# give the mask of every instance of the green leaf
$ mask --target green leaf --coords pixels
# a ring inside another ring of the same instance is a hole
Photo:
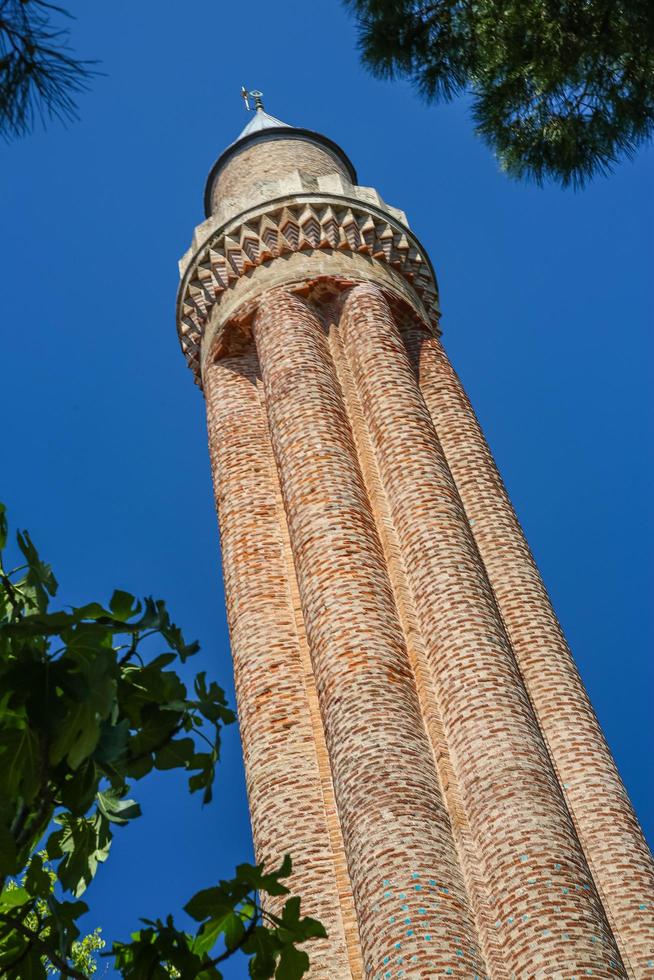
[[[296,930],[300,922],[300,901],[299,897],[293,897],[288,899],[284,906],[282,913],[282,921],[286,927],[292,930]]]
[[[186,644],[181,631],[177,626],[169,622],[162,626],[161,633],[178,655],[183,663],[190,657],[197,653],[200,648],[199,644],[196,640],[190,644]]]
[[[109,605],[111,612],[115,619],[125,622],[140,612],[142,608],[140,603],[130,593],[120,590],[115,590],[110,601]]]
[[[0,732],[0,794],[11,799],[21,796],[27,803],[31,803],[39,790],[41,766],[40,751],[37,737],[30,727],[19,729],[9,729]]]
[[[93,756],[96,761],[101,764],[112,764],[125,755],[129,736],[130,727],[127,719],[123,719],[115,724],[108,720],[103,721],[100,726],[100,737]]]
[[[40,853],[35,853],[31,859],[24,880],[24,885],[31,896],[42,898],[47,898],[52,891],[53,883],[51,875],[44,866],[43,858]]]
[[[42,919],[42,933],[52,944],[62,957],[68,957],[83,973],[86,956],[79,958],[84,948],[90,953],[89,946],[95,949],[95,944],[88,943],[92,937],[87,936],[77,942],[80,936],[80,929],[76,921],[88,911],[88,906],[82,901],[73,902],[59,901],[52,893],[47,900],[47,906],[44,902],[38,907],[42,917],[47,909],[51,915]]]
[[[96,794],[99,778],[97,770],[93,761],[89,759],[79,767],[72,777],[65,780],[62,785],[60,794],[63,805],[75,815],[83,815],[91,805]]]
[[[49,904],[54,910],[58,922],[66,929],[67,933],[75,938],[79,935],[79,929],[76,924],[76,920],[89,911],[88,905],[82,901],[60,901],[53,896],[50,897]]]
[[[211,919],[204,923],[192,944],[192,949],[194,953],[201,956],[211,951],[217,942],[219,937],[224,931],[223,922],[219,919]]]
[[[210,919],[203,925],[193,943],[193,951],[200,956],[213,948],[219,936],[223,934],[227,950],[234,950],[240,942],[244,933],[244,926],[240,915],[231,908],[223,914]]]
[[[131,624],[132,628],[137,631],[153,630],[163,630],[169,623],[169,619],[165,604],[162,600],[153,600],[152,597],[145,597],[144,602],[144,610],[141,619],[135,623]]]
[[[255,866],[245,863],[238,866],[236,870],[238,879],[246,883],[249,889],[265,892],[273,896],[281,896],[289,893],[289,889],[278,880],[291,874],[292,864],[290,856],[286,854],[280,867],[275,872],[263,873],[263,864]]]
[[[175,739],[156,752],[155,757],[155,765],[158,770],[166,770],[174,768],[186,768],[194,755],[195,744],[192,738],[183,738],[181,739]]]
[[[35,946],[30,949],[24,956],[21,956],[15,966],[6,973],[7,980],[45,980],[47,975],[45,965],[42,961],[41,951]]]
[[[75,623],[70,629],[61,632],[61,636],[67,647],[66,656],[70,664],[75,664],[82,684],[86,684],[87,693],[101,701],[107,698],[107,690],[97,685],[104,680],[103,675],[110,674],[115,660],[112,643],[114,628],[103,621],[104,617],[102,607],[96,606],[98,612],[97,621],[84,621]],[[82,609],[75,612],[81,613]]]
[[[292,872],[292,860],[290,854],[285,854],[281,864],[274,874],[277,878],[282,878],[289,877]]]
[[[125,712],[136,727],[140,720],[147,718],[147,723],[151,724],[153,719],[159,715],[161,721],[173,727],[177,721],[169,715],[161,719],[161,711],[181,701],[186,707],[187,690],[185,686],[174,671],[163,671],[151,664],[143,668],[131,665],[124,670],[120,683],[120,695]],[[149,717],[144,713],[150,710],[153,716]]]
[[[276,970],[275,975],[276,980],[299,980],[309,970],[309,956],[303,951],[298,949],[292,945],[285,945],[282,950],[279,963]]]
[[[288,930],[296,942],[303,941],[310,938],[326,938],[326,933],[324,928],[321,923],[314,919],[307,917],[300,919],[300,907],[301,901],[299,897],[295,896],[286,901],[283,911],[281,920],[284,928]]]
[[[40,560],[38,553],[27,531],[17,533],[17,542],[28,564],[28,571],[25,581],[33,590],[35,602],[40,610],[46,610],[49,596],[54,596],[57,590],[57,582],[50,566]]]
[[[224,725],[233,723],[236,719],[234,712],[227,707],[227,700],[224,690],[214,681],[207,688],[206,677],[206,672],[202,671],[196,677],[194,683],[194,689],[199,700],[197,706],[198,711],[208,720],[214,723],[222,722]]]
[[[46,845],[47,854],[52,859],[61,858],[57,868],[57,875],[63,887],[70,890],[76,898],[82,894],[96,873],[98,864],[104,862],[108,855],[112,838],[108,820],[101,813],[97,813],[91,818],[81,818],[65,813],[54,818],[63,828],[50,836]]]
[[[24,954],[28,944],[26,939],[21,936],[14,930],[10,930],[5,927],[2,940],[0,943],[0,967],[8,967],[14,964]],[[4,977],[9,975],[8,970],[4,970],[0,969],[0,976]]]
[[[176,661],[177,657],[176,653],[169,653],[165,654],[162,654],[157,657],[148,664],[148,669],[150,670],[154,669],[161,670],[165,667]]]
[[[158,708],[148,708],[146,719],[141,722],[140,729],[129,739],[128,748],[130,756],[140,756],[158,749],[164,745],[168,739],[174,737],[175,731],[178,726],[179,718],[174,713],[163,711]]]
[[[15,875],[19,872],[17,851],[14,837],[10,830],[4,823],[0,823],[0,876]]]
[[[4,634],[11,637],[43,637],[60,634],[65,628],[74,625],[77,620],[74,614],[61,611],[50,613],[44,612],[26,615],[18,622],[4,625],[2,629]]]
[[[249,973],[252,980],[266,980],[274,976],[279,945],[276,938],[270,930],[261,925],[256,927],[254,931],[243,946],[243,951],[251,957],[249,961]]]
[[[0,503],[0,551],[5,547],[7,538],[8,526],[6,515],[6,506],[2,503]]]
[[[59,728],[59,733],[52,744],[50,751],[50,760],[53,765],[57,765],[62,759],[66,758],[71,769],[75,769],[94,752],[100,737],[100,725],[94,705],[87,701],[71,705],[65,718]]]
[[[141,810],[140,806],[136,801],[122,798],[125,794],[113,789],[97,793],[98,806],[100,810],[109,821],[121,825],[125,825],[131,820],[141,815]]]
[[[189,789],[191,793],[195,792],[200,789],[204,789],[202,801],[203,805],[210,803],[213,795],[212,787],[216,770],[217,754],[215,751],[210,753],[195,753],[189,763],[189,768],[201,770],[189,778]]]
[[[225,936],[225,942],[227,949],[233,950],[239,945],[244,933],[244,925],[240,915],[233,911],[230,915],[226,916],[222,921],[222,930]]]
[[[140,758],[135,759],[128,763],[125,770],[127,776],[137,780],[142,778],[148,774],[153,769],[154,763],[151,755],[145,755]]]
[[[230,910],[230,904],[223,889],[217,886],[201,890],[194,895],[184,907],[186,913],[197,921],[201,921],[210,917],[215,917],[219,910],[226,911]]]
[[[23,887],[14,886],[13,883],[6,884],[0,896],[0,910],[5,912],[30,902],[32,897],[28,891]]]

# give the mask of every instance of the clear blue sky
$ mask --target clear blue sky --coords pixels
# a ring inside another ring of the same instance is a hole
[[[55,562],[64,602],[106,598],[115,586],[167,598],[176,619],[204,648],[195,663],[232,689],[202,398],[178,349],[174,320],[177,263],[202,215],[202,190],[209,166],[247,121],[239,95],[241,83],[264,90],[270,113],[336,139],[357,166],[361,183],[376,186],[387,201],[402,208],[433,259],[440,280],[445,343],[480,416],[642,823],[652,838],[652,471],[652,149],[579,194],[512,183],[500,174],[489,151],[475,139],[464,102],[427,109],[406,85],[375,82],[359,68],[353,26],[336,0],[228,3],[198,0],[186,4],[120,0],[110,4],[74,4],[73,42],[80,54],[100,59],[103,73],[80,101],[80,122],[38,133],[2,149],[4,405],[3,493],[13,522],[30,528],[45,557]],[[107,937],[125,938],[140,916],[163,915],[252,853],[237,735],[227,738],[215,803],[205,809],[185,792],[184,781],[166,773],[138,790],[145,816],[116,838],[110,859],[87,895]],[[227,968],[229,978],[247,975],[242,961]]]

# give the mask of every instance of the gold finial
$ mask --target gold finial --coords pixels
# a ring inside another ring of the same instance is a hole
[[[241,95],[244,101],[246,109],[249,111],[253,109],[255,111],[261,109],[263,111],[264,107],[262,99],[263,93],[258,90],[253,90],[249,91],[242,85],[241,91]],[[254,99],[254,108],[250,104],[250,98]]]

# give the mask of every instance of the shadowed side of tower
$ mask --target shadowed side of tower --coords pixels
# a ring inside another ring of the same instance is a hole
[[[393,977],[653,977],[654,873],[649,853],[476,420],[439,342],[437,284],[428,258],[398,209],[387,206],[373,188],[360,186],[343,150],[319,134],[285,125],[259,109],[239,139],[222,154],[211,171],[205,198],[207,215],[181,265],[178,323],[182,348],[205,395],[243,750],[257,859],[272,863],[288,852],[295,864],[291,883],[307,912],[323,920],[330,936],[311,946],[311,976],[324,978]]]

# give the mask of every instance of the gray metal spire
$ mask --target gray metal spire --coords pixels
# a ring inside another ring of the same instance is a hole
[[[264,108],[261,91],[256,90],[250,91],[243,87],[241,93],[247,110],[254,113],[253,117],[234,141],[223,150],[211,169],[205,189],[205,212],[208,217],[212,212],[212,190],[219,173],[232,157],[253,144],[277,139],[292,140],[302,140],[316,144],[336,157],[344,167],[353,185],[357,183],[356,171],[343,150],[330,139],[318,133],[303,128],[290,125],[266,112]]]
[[[242,139],[251,135],[270,128],[293,128],[286,123],[270,115],[264,110],[263,99],[263,93],[258,90],[249,91],[243,85],[240,92],[243,99],[247,110],[255,112],[254,118],[248,123],[234,142],[238,142]],[[250,104],[250,99],[254,99],[254,108]]]
[[[262,107],[256,109],[255,115],[248,123],[242,131],[235,142],[237,142],[250,135],[270,128],[295,128],[286,123],[268,114]]]

